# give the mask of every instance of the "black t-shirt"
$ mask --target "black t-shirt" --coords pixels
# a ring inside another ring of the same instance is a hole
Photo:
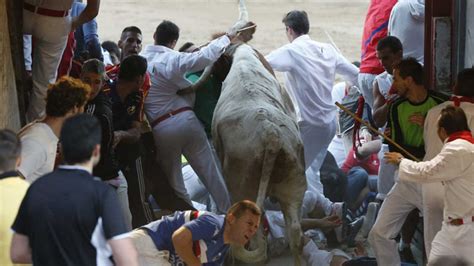
[[[106,241],[118,237],[127,232],[124,218],[115,191],[109,186],[96,179],[86,171],[78,169],[70,169],[60,168],[40,178],[31,185],[23,200],[12,228],[17,233],[27,236],[32,250],[32,260],[34,265],[111,265],[111,250]]]
[[[110,89],[109,96],[112,102],[113,121],[114,129],[115,131],[120,130],[127,130],[132,128],[132,123],[135,121],[140,121],[140,118],[142,97],[139,91],[133,92],[128,95],[122,103],[122,101],[117,92],[116,85],[116,81],[109,84]]]
[[[102,131],[101,150],[101,155],[100,162],[94,167],[93,174],[99,177],[103,180],[109,180],[117,177],[119,169],[118,164],[113,146],[114,136],[112,105],[110,98],[101,91],[97,96],[86,104],[85,108],[85,112],[95,116],[100,122]]]

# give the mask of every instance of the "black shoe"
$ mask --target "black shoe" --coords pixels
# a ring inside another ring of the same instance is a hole
[[[399,250],[400,257],[402,262],[410,263],[415,264],[416,264],[416,260],[415,260],[410,247],[406,247],[401,250]]]

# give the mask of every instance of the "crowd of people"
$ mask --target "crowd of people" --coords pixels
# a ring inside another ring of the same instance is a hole
[[[79,1],[25,0],[23,9],[25,66],[33,81],[26,116],[29,123],[17,132],[0,129],[0,265],[19,263],[45,265],[223,265],[231,245],[246,246],[263,226],[270,256],[280,255],[288,246],[284,215],[274,199],[268,197],[260,207],[250,199],[232,203],[212,140],[212,118],[232,58],[225,51],[229,47],[250,41],[256,25],[250,22],[244,25],[246,32],[238,22],[226,32],[215,34],[210,42],[200,47],[189,41],[176,51],[181,29],[173,22],[164,19],[155,29],[152,45],[142,48],[143,34],[137,26],[123,28],[118,43],[107,41],[100,44],[95,18],[99,11],[100,0]],[[362,38],[361,62],[350,63],[333,45],[315,41],[309,36],[310,21],[306,11],[291,10],[282,19],[289,43],[260,58],[266,66],[285,74],[285,87],[293,103],[304,152],[304,162],[307,187],[301,208],[301,227],[304,231],[302,256],[308,265],[410,265],[422,262],[431,265],[474,265],[471,242],[474,229],[474,140],[471,129],[474,125],[474,68],[468,68],[458,72],[451,97],[428,88],[423,74],[424,0],[384,0],[370,2]],[[336,111],[336,100],[366,122],[357,121],[345,111]],[[346,81],[334,84],[338,74]],[[355,247],[353,253],[340,247]],[[422,254],[413,256],[414,248]],[[373,132],[374,127],[385,134]]]

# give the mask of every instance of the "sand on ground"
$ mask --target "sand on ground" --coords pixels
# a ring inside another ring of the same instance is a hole
[[[153,33],[157,25],[165,19],[175,22],[181,29],[180,38],[176,48],[188,41],[200,44],[208,42],[212,33],[225,31],[233,25],[238,17],[238,11],[237,0],[118,0],[102,0],[99,15],[97,19],[99,27],[99,36],[102,41],[108,40],[117,41],[123,28],[132,25],[138,26],[143,31],[143,41],[144,45],[153,43]],[[256,34],[250,44],[259,51],[265,54],[287,43],[284,26],[281,21],[285,13],[294,9],[306,11],[309,15],[311,26],[309,35],[316,41],[329,42],[329,38],[325,32],[329,34],[335,44],[350,61],[359,60],[361,43],[362,29],[369,2],[369,0],[351,0],[347,1],[337,0],[295,0],[291,1],[275,0],[246,0],[250,19],[258,25]]]

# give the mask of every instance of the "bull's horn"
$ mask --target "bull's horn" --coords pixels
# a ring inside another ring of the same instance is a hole
[[[233,257],[244,263],[255,263],[262,262],[267,260],[267,243],[265,237],[261,238],[263,239],[257,240],[257,249],[251,251],[244,248],[240,246],[232,246],[232,253],[231,253]]]
[[[245,21],[245,22],[249,21],[249,17],[245,2],[245,0],[239,0],[239,21]]]

